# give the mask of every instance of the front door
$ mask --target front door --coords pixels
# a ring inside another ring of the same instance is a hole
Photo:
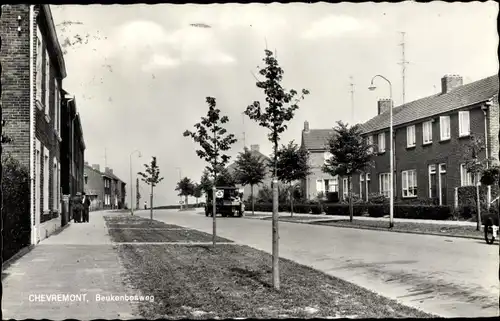
[[[446,164],[440,164],[439,167],[439,181],[440,201],[440,205],[447,205],[447,188],[446,169]]]

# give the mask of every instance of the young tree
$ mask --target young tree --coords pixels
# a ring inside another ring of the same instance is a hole
[[[243,152],[239,153],[236,162],[235,176],[236,180],[239,184],[246,185],[250,185],[251,189],[251,195],[250,195],[252,206],[252,215],[254,215],[254,205],[255,201],[254,196],[254,186],[263,182],[267,171],[268,170],[266,165],[259,157],[252,154],[249,149],[245,148]]]
[[[136,209],[139,210],[140,208],[140,201],[141,197],[139,185],[139,180],[140,179],[136,178]],[[131,204],[131,209],[133,205],[134,204]]]
[[[264,58],[265,68],[259,70],[259,74],[265,78],[265,80],[257,80],[256,86],[264,91],[267,106],[262,110],[260,101],[255,101],[247,107],[244,113],[251,119],[255,121],[261,126],[269,130],[268,138],[273,144],[274,159],[273,174],[273,181],[277,182],[277,158],[278,143],[280,136],[287,128],[286,123],[290,121],[293,117],[295,112],[299,107],[298,102],[304,98],[310,92],[303,88],[300,95],[294,90],[286,91],[281,84],[284,71],[279,65],[277,60],[273,55],[272,51],[266,49]],[[280,289],[279,277],[278,210],[278,193],[277,184],[274,184],[273,197],[273,209],[272,232],[273,236],[272,257],[272,265],[273,285],[276,290]]]
[[[194,188],[194,192],[193,195],[196,199],[196,207],[198,207],[199,201],[198,203],[199,198],[201,198],[203,192],[202,188],[200,184],[195,184]]]
[[[287,146],[283,145],[278,151],[277,173],[279,180],[290,186],[288,190],[290,196],[291,214],[293,217],[293,196],[294,196],[292,183],[298,180],[305,179],[310,173],[311,169],[308,162],[309,156],[307,150],[298,147],[292,139]]]
[[[220,110],[216,108],[216,100],[212,97],[207,97],[206,100],[209,108],[206,117],[201,117],[201,122],[195,124],[195,133],[187,130],[183,133],[183,137],[191,137],[194,141],[200,145],[201,149],[196,150],[197,155],[208,163],[206,170],[213,175],[213,182],[217,182],[217,175],[219,167],[224,169],[231,157],[222,152],[228,151],[237,140],[233,134],[229,134],[223,126],[229,121],[229,117],[220,115]],[[215,186],[212,186],[212,193],[213,215],[213,246],[216,246],[216,217]]]
[[[353,208],[352,185],[352,176],[366,169],[371,163],[372,152],[371,147],[362,136],[362,133],[358,125],[350,127],[339,120],[334,130],[334,134],[329,138],[328,145],[328,150],[331,154],[331,158],[326,161],[322,168],[323,171],[333,176],[348,177],[349,197],[350,221],[353,222]]]
[[[141,180],[147,184],[151,186],[150,203],[150,216],[151,222],[153,219],[153,195],[154,187],[158,185],[163,179],[163,177],[160,177],[160,170],[157,164],[157,157],[153,156],[150,164],[144,164],[145,168],[145,172],[138,172],[138,175],[142,177]]]
[[[209,176],[209,172],[206,170],[204,170],[202,176],[200,180],[200,184],[199,185],[201,189],[205,194],[206,195],[212,190],[213,184],[213,183]]]
[[[179,191],[179,196],[184,196],[185,198],[186,209],[190,208],[189,207],[188,202],[188,198],[189,196],[193,196],[195,192],[195,185],[189,178],[185,177],[179,181],[176,186],[175,191]]]

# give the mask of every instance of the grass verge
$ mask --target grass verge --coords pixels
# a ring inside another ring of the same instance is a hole
[[[343,317],[363,318],[378,317],[433,317],[428,314],[400,304],[350,283],[285,259],[280,260],[281,289],[277,291],[271,287],[271,255],[246,246],[220,244],[215,247],[201,245],[166,245],[137,247],[132,245],[124,245],[116,248],[127,271],[126,276],[133,287],[144,295],[154,296],[154,302],[143,302],[138,305],[141,315],[148,319],[164,318],[175,319],[185,318],[194,319],[235,318],[310,318]],[[128,243],[133,240],[124,238]]]
[[[389,229],[387,221],[380,221],[358,220],[354,219],[353,222],[346,220],[337,220],[316,222],[312,222],[308,224],[342,227],[361,228],[388,231],[413,233],[430,234],[434,234],[446,236],[465,237],[477,239],[483,239],[484,237],[483,232],[477,231],[471,226],[450,226],[435,224],[431,224],[408,222],[395,222],[393,228]]]

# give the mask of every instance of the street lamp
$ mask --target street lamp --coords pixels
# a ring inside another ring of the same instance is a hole
[[[374,84],[374,80],[378,77],[384,79],[389,84],[390,92],[390,126],[389,124],[390,130],[390,188],[390,222],[389,226],[391,229],[394,225],[393,218],[394,220],[394,182],[393,178],[394,170],[394,166],[393,161],[394,163],[393,139],[393,111],[392,88],[392,84],[388,79],[383,76],[379,75],[375,75],[372,79],[369,87],[367,88],[372,91],[373,91],[377,88]]]
[[[133,206],[134,208],[133,201],[133,186],[132,161],[132,155],[137,152],[138,152],[138,157],[142,157],[141,152],[138,150],[134,150],[130,155],[130,195],[130,203],[131,201],[130,207],[131,211],[131,215],[135,214],[134,213]]]
[[[179,183],[182,179],[182,174],[181,169],[180,167],[176,167],[177,171],[178,169],[179,175]],[[180,206],[180,210],[182,210],[182,197],[183,196],[179,195],[180,199],[179,204]]]

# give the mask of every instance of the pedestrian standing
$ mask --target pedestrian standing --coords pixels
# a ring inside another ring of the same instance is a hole
[[[148,209],[147,208],[147,201],[144,201],[144,210]]]
[[[84,192],[83,195],[83,199],[84,197],[83,204],[83,221],[88,223],[89,221],[89,211],[91,203],[89,198]]]
[[[82,221],[83,204],[82,203],[81,193],[79,191],[76,196],[74,198],[73,210],[74,214],[74,222],[77,223],[81,223]]]

